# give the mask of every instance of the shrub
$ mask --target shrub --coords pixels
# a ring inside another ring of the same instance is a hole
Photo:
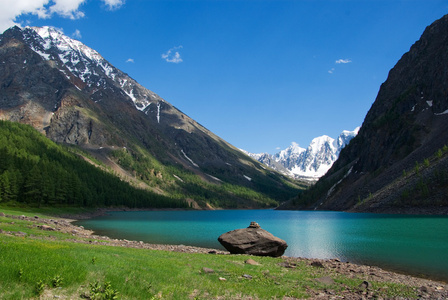
[[[35,290],[36,295],[41,296],[45,288],[45,283],[41,280],[40,280],[36,283]]]
[[[61,287],[63,282],[63,278],[59,275],[56,275],[52,280],[52,287],[54,288]]]
[[[119,292],[111,287],[111,285],[109,282],[105,282],[102,286],[98,281],[94,282],[96,283],[90,284],[90,299],[107,300],[111,300],[118,299],[118,296]]]

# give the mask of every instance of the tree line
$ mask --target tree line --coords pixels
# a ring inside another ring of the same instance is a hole
[[[121,180],[117,177],[88,163],[69,151],[66,147],[56,144],[39,133],[31,126],[5,121],[0,121],[0,203],[15,202],[38,206],[45,205],[79,206],[96,207],[123,206],[134,208],[185,208],[189,206],[185,201],[156,194],[146,190],[138,189]]]

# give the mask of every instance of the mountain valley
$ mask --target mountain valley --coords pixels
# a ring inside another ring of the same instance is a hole
[[[92,156],[136,187],[147,189],[157,194],[176,199],[184,199],[196,208],[239,208],[276,207],[278,203],[294,197],[305,185],[294,181],[279,173],[267,169],[187,116],[156,94],[143,87],[126,74],[115,68],[96,51],[50,27],[28,28],[11,27],[0,36],[0,119],[32,125],[37,130],[55,142],[75,146]]]

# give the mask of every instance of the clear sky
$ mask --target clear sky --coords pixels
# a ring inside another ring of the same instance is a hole
[[[431,23],[448,13],[448,0],[321,0],[125,0],[0,0],[0,32],[14,24],[37,26],[53,26],[97,51],[111,63],[166,100],[213,132],[237,147],[256,153],[263,152],[274,153],[289,146],[293,141],[306,148],[313,138],[325,134],[335,138],[344,130],[351,130],[361,125],[389,71]]]

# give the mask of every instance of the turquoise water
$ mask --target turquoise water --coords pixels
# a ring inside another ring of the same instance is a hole
[[[415,216],[368,214],[358,214],[339,212],[252,210],[221,210],[219,211],[156,211],[134,212],[112,212],[105,216],[77,222],[86,228],[94,230],[97,234],[117,238],[161,244],[180,244],[223,249],[217,240],[221,234],[231,230],[247,227],[251,221],[256,221],[264,229],[286,241],[288,245],[285,255],[290,256],[312,258],[338,258],[342,261],[373,265],[392,270],[448,281],[448,216]]]

